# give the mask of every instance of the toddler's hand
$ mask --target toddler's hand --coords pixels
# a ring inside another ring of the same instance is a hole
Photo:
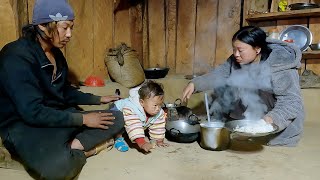
[[[152,144],[148,142],[147,142],[140,147],[143,151],[148,152],[150,152],[152,148],[153,149],[154,148]]]
[[[158,140],[157,142],[156,140],[156,145],[159,147],[168,147],[169,145],[170,144],[166,143],[162,140]]]

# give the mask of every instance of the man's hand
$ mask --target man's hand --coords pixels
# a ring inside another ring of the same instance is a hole
[[[111,95],[107,96],[102,96],[100,100],[101,103],[108,103],[119,100],[120,98],[121,100],[120,96],[116,95]]]
[[[83,124],[87,126],[88,127],[95,128],[108,129],[109,124],[110,125],[112,125],[114,124],[113,120],[116,118],[111,114],[113,113],[91,112],[93,113],[83,114]]]

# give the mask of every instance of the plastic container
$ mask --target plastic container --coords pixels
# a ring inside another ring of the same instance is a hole
[[[84,84],[85,86],[94,87],[101,87],[105,86],[104,80],[101,78],[97,76],[90,76],[85,80]]]

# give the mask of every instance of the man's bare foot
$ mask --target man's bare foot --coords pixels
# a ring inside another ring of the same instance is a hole
[[[114,138],[110,139],[98,145],[94,148],[91,150],[87,152],[85,152],[86,157],[88,157],[99,154],[102,151],[106,149],[108,150],[108,151],[112,149],[114,144],[114,139],[112,139]]]

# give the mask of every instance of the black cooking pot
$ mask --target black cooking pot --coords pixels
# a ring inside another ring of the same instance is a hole
[[[194,114],[193,114],[185,118],[180,118],[177,120],[167,120],[166,125],[166,138],[169,140],[180,143],[190,143],[195,141],[198,139],[200,131],[200,126],[198,117]]]
[[[146,79],[156,79],[163,78],[168,74],[169,68],[160,68],[156,67],[158,68],[150,68],[144,69],[144,74],[145,72]]]
[[[166,138],[170,141],[172,141],[180,143],[191,143],[197,141],[199,137],[199,133],[182,133],[178,130],[174,129],[171,129],[166,131]]]

